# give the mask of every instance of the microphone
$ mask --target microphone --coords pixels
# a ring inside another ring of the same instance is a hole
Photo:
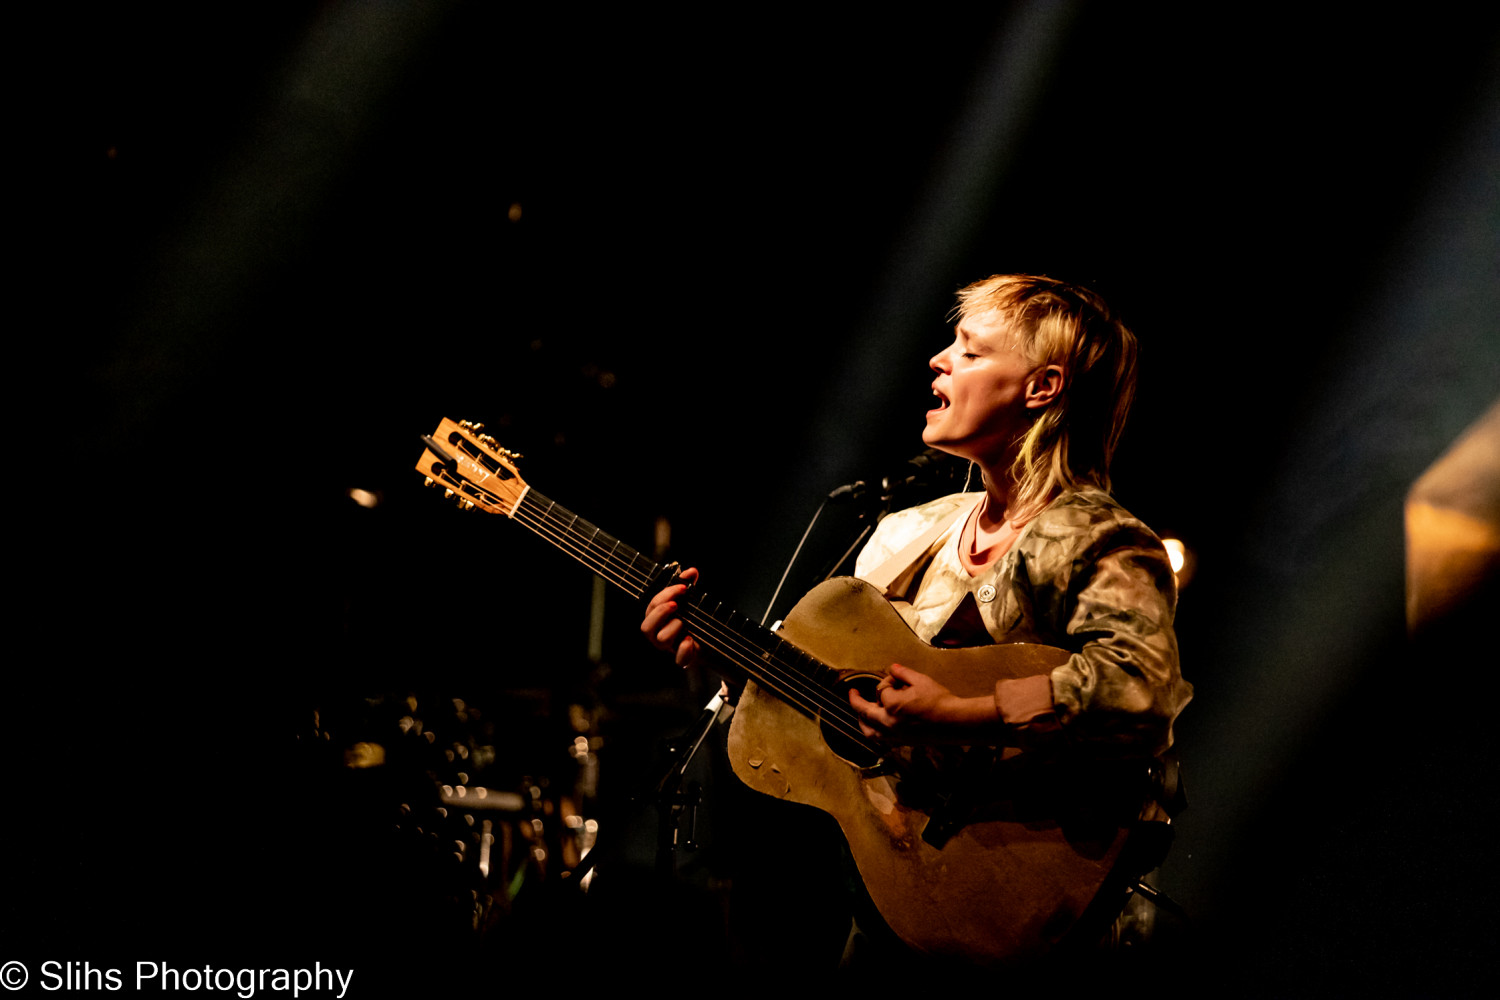
[[[828,494],[828,500],[835,503],[864,503],[875,505],[887,503],[899,495],[926,488],[959,483],[967,476],[969,463],[932,448],[926,448],[922,453],[907,460],[899,470],[873,484],[862,480],[837,487]]]

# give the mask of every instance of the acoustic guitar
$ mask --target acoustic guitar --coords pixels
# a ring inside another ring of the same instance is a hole
[[[728,751],[735,775],[761,793],[819,808],[837,819],[872,901],[893,931],[917,952],[985,966],[1038,959],[1072,937],[1101,933],[1123,900],[1101,890],[1110,879],[1145,795],[1141,784],[1095,765],[1003,749],[892,747],[864,736],[846,694],[851,686],[875,684],[894,661],[927,673],[961,697],[991,694],[997,680],[1047,672],[1070,656],[1066,650],[1026,643],[946,650],[922,643],[888,602],[864,581],[844,576],[826,581],[807,594],[775,630],[768,630],[723,606],[695,587],[679,603],[679,613],[702,646],[718,656],[747,681],[729,732]],[[672,572],[530,488],[517,472],[515,457],[475,424],[444,419],[431,436],[416,468],[465,508],[503,515],[519,523],[639,600],[669,581]]]

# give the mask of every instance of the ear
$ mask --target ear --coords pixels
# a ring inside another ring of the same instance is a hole
[[[1040,409],[1053,403],[1063,390],[1065,385],[1065,376],[1061,365],[1049,364],[1038,370],[1026,386],[1025,397],[1025,406],[1029,409]]]

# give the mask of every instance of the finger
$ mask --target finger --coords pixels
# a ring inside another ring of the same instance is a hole
[[[641,630],[649,638],[655,638],[664,625],[674,617],[677,606],[675,602],[666,602],[649,611],[643,618]]]
[[[684,668],[689,668],[696,664],[699,654],[699,646],[697,642],[692,636],[688,636],[678,645],[675,658],[677,665]]]
[[[680,584],[675,584],[662,590],[652,597],[647,606],[648,612],[668,602],[675,602],[688,589],[686,585]]]
[[[670,649],[677,644],[679,640],[687,638],[685,634],[686,624],[679,618],[672,618],[655,634],[655,641],[662,649]]]
[[[899,663],[892,663],[889,669],[887,676],[895,681],[905,685],[911,684],[914,678],[923,676],[920,672],[907,667]]]
[[[675,607],[675,602],[663,601],[659,603],[654,602],[648,608],[643,617],[642,623],[643,631],[649,631],[651,626],[661,622]]]
[[[860,695],[857,690],[851,689],[849,693],[849,701],[862,721],[862,725],[869,724],[876,727],[887,728],[894,722],[894,718],[879,704],[867,700]]]

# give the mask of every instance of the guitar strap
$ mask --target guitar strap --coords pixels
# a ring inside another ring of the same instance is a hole
[[[894,601],[904,597],[916,575],[937,550],[940,542],[955,524],[960,524],[985,496],[980,492],[970,497],[963,497],[957,501],[954,509],[863,578],[868,583],[878,588],[884,596]]]

